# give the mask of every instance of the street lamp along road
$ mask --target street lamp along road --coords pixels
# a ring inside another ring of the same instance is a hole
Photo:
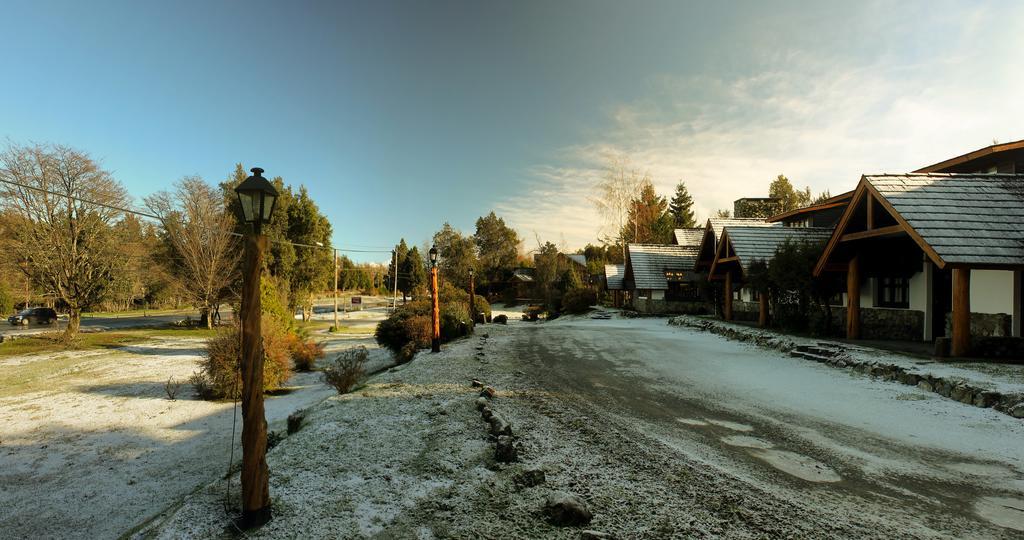
[[[437,259],[438,261],[438,251],[435,245],[428,251],[431,267],[431,282],[432,304],[432,353],[440,353],[440,334],[439,311],[438,276]]]
[[[259,527],[272,519],[266,458],[267,434],[263,397],[263,364],[260,287],[263,254],[268,240],[262,233],[262,224],[270,222],[278,194],[274,186],[262,176],[263,168],[251,168],[252,174],[235,189],[241,205],[243,222],[251,225],[251,233],[244,235],[243,281],[240,313],[241,325],[242,433],[242,467],[241,474],[242,512],[236,523],[243,529]]]
[[[477,319],[475,307],[475,283],[474,276],[475,272],[472,266],[469,270],[469,313],[471,321],[471,326],[475,326]]]

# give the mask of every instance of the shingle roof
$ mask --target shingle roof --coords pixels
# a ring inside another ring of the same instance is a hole
[[[784,225],[779,222],[770,223],[760,218],[709,218],[705,227],[705,231],[699,244],[699,250],[698,257],[702,264],[710,267],[722,230],[727,226],[772,227],[781,227]]]
[[[628,250],[629,258],[626,273],[632,275],[634,287],[638,289],[649,289],[662,290],[669,289],[665,274],[667,270],[689,272],[693,267],[697,252],[696,246],[663,245],[645,244],[628,244]]]
[[[704,227],[696,227],[694,228],[678,228],[674,229],[674,240],[676,245],[698,247],[704,234]]]
[[[586,256],[582,254],[565,254],[569,259],[585,267],[587,263]]]
[[[864,179],[876,190],[947,264],[999,264],[1024,265],[1024,175],[984,174],[932,174],[865,175]]]
[[[606,285],[608,290],[623,290],[623,280],[625,272],[625,265],[605,265],[604,269],[606,280]]]
[[[711,230],[715,235],[715,240],[719,240],[722,230],[726,227],[733,226],[756,227],[779,227],[783,225],[779,223],[771,223],[761,218],[710,218],[709,223]]]
[[[517,280],[523,282],[533,282],[534,278],[532,274],[532,269],[526,268],[517,268],[513,270],[513,280]]]
[[[819,242],[823,244],[831,238],[832,228],[740,226],[727,226],[724,231],[744,271],[748,269],[751,263],[757,260],[770,261],[773,257],[778,247],[788,240],[792,242]]]

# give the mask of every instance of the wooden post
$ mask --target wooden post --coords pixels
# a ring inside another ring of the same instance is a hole
[[[242,469],[241,474],[242,508],[241,524],[245,529],[262,525],[271,520],[271,507],[268,482],[268,469],[265,457],[267,444],[267,428],[264,411],[263,392],[263,359],[261,325],[260,279],[262,270],[262,259],[266,244],[266,237],[259,234],[246,235],[241,304],[241,332],[242,426]]]
[[[432,352],[436,353],[440,353],[440,335],[438,285],[438,270],[435,264],[431,269],[432,314]]]
[[[724,307],[724,320],[731,321],[733,316],[732,309],[733,296],[732,283],[732,276],[730,271],[727,271],[725,276]]]
[[[953,285],[952,298],[952,325],[951,356],[957,357],[968,355],[970,347],[970,268],[954,268],[952,272]]]
[[[759,327],[764,328],[768,326],[768,317],[769,303],[768,292],[762,292],[759,296]]]
[[[860,271],[859,258],[855,256],[849,262],[847,277],[847,301],[848,305],[847,314],[847,339],[860,339],[861,335],[860,314]]]
[[[474,325],[476,324],[475,297],[475,282],[474,275],[470,273],[469,294],[469,312],[471,320]]]

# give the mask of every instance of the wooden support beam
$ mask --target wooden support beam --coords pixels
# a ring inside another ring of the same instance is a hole
[[[731,262],[738,262],[739,259],[738,256],[728,256],[730,257],[721,258],[717,260],[718,264],[726,263]]]
[[[858,257],[854,257],[849,262],[847,273],[847,339],[860,339],[861,335],[860,322],[860,266]]]
[[[768,324],[769,299],[767,290],[759,294],[759,327],[766,328]]]
[[[953,283],[952,300],[952,336],[950,352],[953,357],[967,356],[970,348],[970,268],[954,268],[952,274]]]
[[[875,222],[874,217],[874,198],[872,194],[868,191],[866,198],[866,230],[873,230]]]
[[[885,227],[852,233],[847,234],[840,236],[840,242],[845,242],[889,235],[897,234],[906,232],[901,225],[894,225]]]
[[[733,316],[732,309],[733,296],[732,277],[732,272],[727,271],[725,275],[725,289],[724,308],[723,315],[725,320],[731,321]]]

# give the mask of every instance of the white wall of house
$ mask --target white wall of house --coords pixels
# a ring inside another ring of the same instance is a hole
[[[876,278],[870,278],[866,279],[863,279],[861,284],[860,299],[860,307],[865,308],[871,308],[875,307],[875,294],[874,294],[876,283]]]
[[[994,314],[1013,314],[1014,271],[1005,270],[971,270],[970,297],[971,312]]]
[[[1012,336],[1017,337],[1024,335],[1024,324],[1022,324],[1022,317],[1024,317],[1024,289],[1024,282],[1022,282],[1022,276],[1024,272],[1018,270],[1014,272],[1014,287],[1012,296],[1014,309],[1012,323]]]
[[[650,290],[650,298],[653,300],[664,300],[665,296],[665,290]]]
[[[928,280],[922,264],[922,269],[911,276],[909,283],[909,309],[928,312]]]

